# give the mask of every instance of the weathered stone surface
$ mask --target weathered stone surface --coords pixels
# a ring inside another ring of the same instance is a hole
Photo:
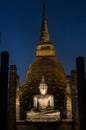
[[[33,130],[73,130],[72,125],[73,121],[72,123],[72,120],[63,120],[59,122],[45,122],[47,123],[43,122],[39,123],[40,122],[33,122],[35,123],[22,121],[21,122],[19,122],[21,121],[17,122],[17,130],[30,130],[28,129]]]
[[[10,77],[9,90],[9,107],[8,118],[9,126],[9,130],[15,130],[16,128],[16,84],[17,70],[16,65],[11,65],[10,68]]]

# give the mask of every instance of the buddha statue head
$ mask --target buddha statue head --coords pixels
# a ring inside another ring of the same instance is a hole
[[[42,76],[42,79],[40,85],[39,83],[39,88],[41,95],[46,95],[47,93],[47,91],[48,87],[46,83],[45,84],[44,76]]]

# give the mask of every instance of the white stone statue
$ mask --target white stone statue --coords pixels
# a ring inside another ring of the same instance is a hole
[[[54,96],[49,94],[47,94],[48,87],[44,80],[44,76],[42,76],[42,79],[40,84],[39,87],[40,94],[36,95],[33,96],[33,108],[31,109],[32,110],[26,113],[27,117],[27,119],[30,118],[38,118],[36,117],[40,118],[38,117],[45,118],[60,118],[60,111],[56,110],[54,110]]]

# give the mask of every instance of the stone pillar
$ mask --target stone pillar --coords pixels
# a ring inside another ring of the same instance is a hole
[[[80,123],[80,130],[81,130],[85,129],[83,128],[86,127],[86,95],[85,97],[86,93],[85,78],[85,66],[84,57],[78,57],[76,58],[76,62],[77,76],[77,81],[78,95],[78,99],[79,109]]]
[[[20,93],[19,80],[19,76],[17,76],[16,83],[16,121],[19,120],[20,120]]]
[[[66,105],[67,115],[67,119],[72,119],[72,96],[71,93],[72,95],[71,88],[71,81],[70,76],[67,76],[66,85]]]
[[[71,73],[72,89],[72,100],[73,114],[73,123],[74,121],[73,125],[74,129],[72,130],[79,130],[80,128],[80,123],[79,116],[78,103],[78,95],[77,91],[78,93],[77,88],[77,77],[76,70],[72,70]]]
[[[16,82],[17,70],[16,65],[11,65],[10,68],[10,75],[9,88],[9,130],[16,130]]]
[[[9,56],[8,52],[2,52],[1,55],[1,64],[0,68],[1,66],[0,75],[0,109],[1,107],[0,112],[0,130],[8,130],[8,114],[7,113],[8,109],[7,105],[8,107],[8,70]]]

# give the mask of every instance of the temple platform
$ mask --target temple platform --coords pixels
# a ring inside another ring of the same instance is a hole
[[[32,122],[34,121],[21,120],[18,120],[16,123],[16,130],[74,130],[73,127],[73,123],[72,119],[65,119],[57,120],[51,119],[49,122],[49,119],[47,123],[47,119],[45,122],[45,119],[42,123],[42,121],[38,122],[39,121],[35,122],[37,121]]]

